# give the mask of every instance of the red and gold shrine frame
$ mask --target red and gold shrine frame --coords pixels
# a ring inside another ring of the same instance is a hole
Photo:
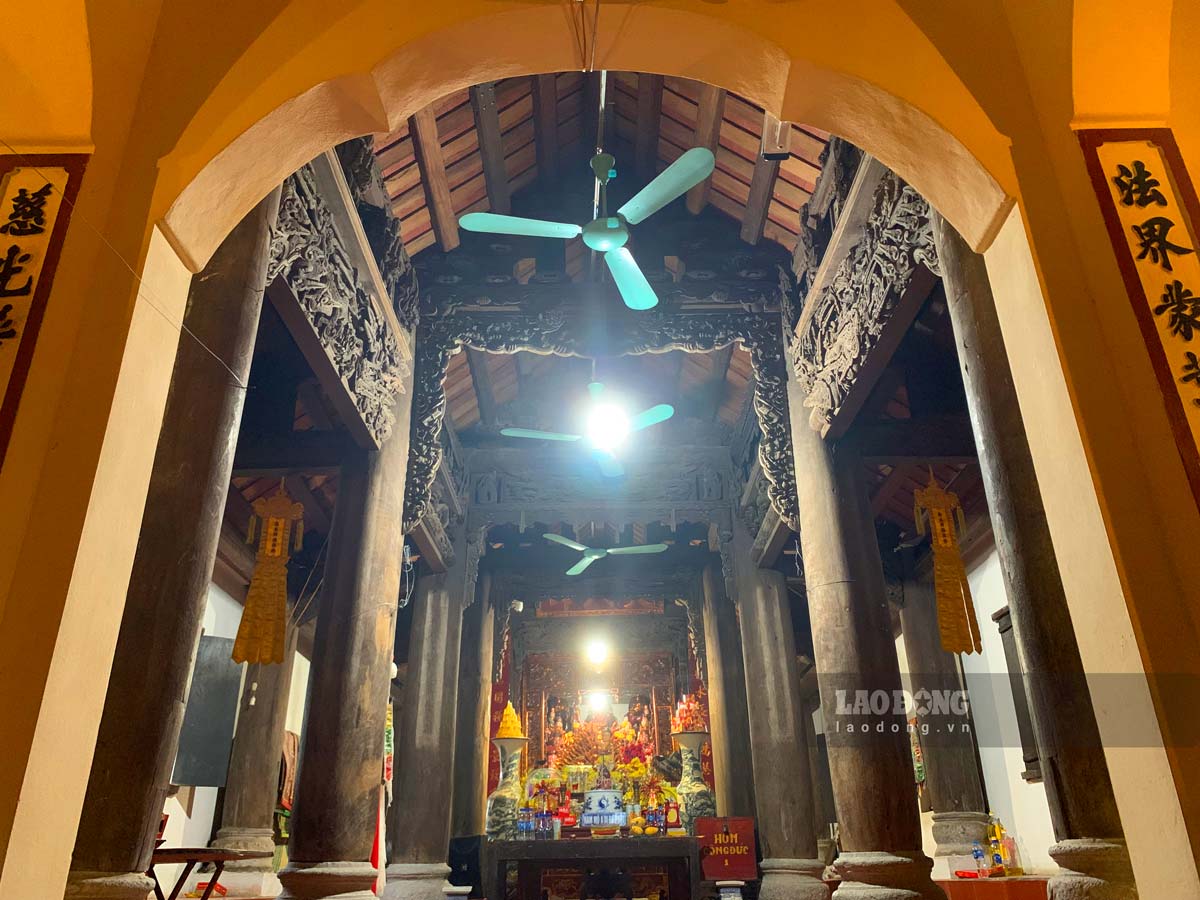
[[[66,232],[88,158],[87,154],[0,155],[0,397],[0,468],[4,462]]]
[[[1200,203],[1170,128],[1080,129],[1078,137],[1135,316],[1160,387],[1160,392],[1196,504],[1200,507],[1200,234]]]

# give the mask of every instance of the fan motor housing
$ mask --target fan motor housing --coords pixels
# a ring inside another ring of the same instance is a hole
[[[629,236],[628,226],[623,216],[619,215],[598,218],[583,226],[582,237],[584,244],[589,248],[598,252],[605,252],[621,248],[627,243]]]

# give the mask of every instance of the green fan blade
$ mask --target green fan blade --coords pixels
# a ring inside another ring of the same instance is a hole
[[[560,535],[552,533],[546,533],[542,535],[546,540],[560,544],[576,551],[583,552],[589,549],[584,545]]]
[[[618,210],[629,224],[636,225],[708,177],[714,169],[715,157],[709,149],[697,147],[689,150],[683,154]]]
[[[675,409],[669,404],[658,404],[634,416],[630,422],[630,431],[637,431],[666,420],[672,417]]]
[[[625,470],[618,460],[611,453],[597,450],[593,454],[599,466],[601,472],[605,477],[614,478],[620,477],[625,474]]]
[[[459,220],[459,226],[468,231],[499,234],[568,239],[576,237],[582,233],[582,229],[579,225],[480,212],[474,212],[462,216]]]
[[[580,440],[582,436],[520,428],[505,428],[500,431],[503,436],[569,442],[574,442]]]
[[[663,543],[612,548],[608,550],[609,555],[655,554],[663,552],[668,549],[668,545]]]
[[[607,252],[604,258],[626,306],[635,310],[646,310],[658,305],[658,297],[638,266],[628,248],[622,247]]]
[[[573,566],[567,570],[565,574],[571,576],[580,574],[597,559],[601,557],[586,556]]]
[[[593,381],[588,384],[588,392],[593,401],[598,401],[604,390],[604,385],[598,381]]]

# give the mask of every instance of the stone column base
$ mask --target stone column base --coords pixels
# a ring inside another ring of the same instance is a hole
[[[1063,869],[1048,880],[1048,900],[1136,900],[1138,895],[1126,846],[1122,839],[1095,839],[1084,838],[1065,840],[1050,846],[1049,856]]]
[[[935,857],[953,856],[957,855],[972,856],[972,843],[978,841],[986,850],[989,842],[988,830],[991,818],[984,812],[935,812],[932,817],[932,831],[936,844]]]
[[[368,862],[333,861],[329,862],[291,862],[278,876],[284,887],[278,900],[325,900],[330,897],[339,900],[375,900],[374,887],[379,871]]]
[[[450,867],[443,863],[395,863],[387,865],[386,874],[386,882],[383,894],[384,900],[445,900],[442,890],[451,871]]]
[[[759,894],[760,900],[829,900],[829,889],[821,879],[825,867],[819,859],[763,859],[760,865],[762,878]]]
[[[835,861],[833,868],[842,879],[842,883],[834,893],[835,900],[947,900],[944,891],[929,878],[933,862],[920,851],[843,852]]]
[[[72,870],[69,874],[64,896],[70,900],[146,900],[147,896],[154,888],[154,880],[144,873],[112,873],[81,871]]]
[[[275,898],[282,892],[282,884],[275,873],[272,857],[225,864],[219,883],[229,891],[226,895],[231,900],[235,898]],[[273,853],[275,849],[273,831],[267,828],[222,827],[210,845],[215,848],[238,850],[263,851]]]

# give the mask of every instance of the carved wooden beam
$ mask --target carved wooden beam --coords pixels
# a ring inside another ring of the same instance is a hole
[[[497,420],[497,404],[495,398],[486,354],[474,349],[467,349],[467,356],[468,365],[477,401],[480,419],[484,426],[490,428],[495,427]]]
[[[769,159],[760,154],[754,168],[748,198],[743,216],[740,236],[742,240],[752,245],[757,244],[761,238],[766,223],[780,165],[780,159]]]
[[[234,477],[283,477],[299,473],[316,474],[337,472],[347,455],[356,445],[342,432],[309,430],[262,437],[244,433],[239,439],[234,458],[233,473]]]
[[[533,109],[536,157],[539,177],[543,179],[553,179],[557,176],[558,166],[558,149],[557,77],[555,74],[535,75],[533,89]]]
[[[694,146],[706,147],[715,154],[717,152],[726,92],[722,89],[706,84],[702,84],[700,90]],[[688,191],[686,201],[687,210],[694,215],[699,214],[707,204],[711,185],[711,176]]]
[[[500,214],[509,214],[511,210],[510,187],[506,171],[505,160],[494,81],[470,87],[469,93],[483,169],[486,189],[491,211]]]
[[[457,219],[455,215],[438,132],[434,108],[430,104],[409,118],[409,129],[435,235],[442,250],[448,251],[458,247],[460,242]]]
[[[864,424],[856,427],[855,432],[860,444],[862,459],[869,464],[885,464],[889,465],[939,463],[961,464],[978,460],[974,438],[968,416],[963,415],[933,416],[921,419]]]
[[[430,512],[423,516],[419,522],[409,533],[421,556],[422,561],[435,573],[445,573],[454,560],[454,551],[453,546],[440,520]]]
[[[657,153],[664,82],[663,76],[644,73],[638,74],[637,114],[634,161],[637,177],[645,182],[655,177],[658,157]]]

